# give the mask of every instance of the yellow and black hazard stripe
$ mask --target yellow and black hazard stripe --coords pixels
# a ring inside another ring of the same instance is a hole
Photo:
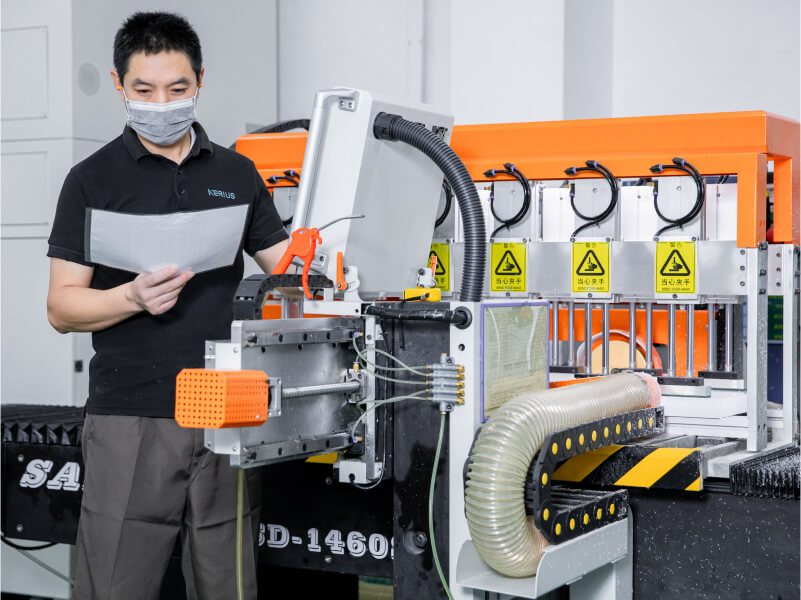
[[[643,445],[612,445],[567,459],[553,472],[553,480],[561,482],[568,482],[596,486],[610,486],[697,491],[702,491],[701,461],[701,452],[696,448],[658,447]]]
[[[554,486],[554,476],[562,463],[586,456],[594,451],[603,451],[610,445],[621,445],[641,438],[655,435],[664,431],[664,411],[661,405],[617,415],[582,424],[548,434],[543,441],[541,449],[532,463],[527,477],[524,496],[527,513],[533,516],[536,527],[551,544],[558,544],[624,518],[628,511],[628,493],[625,489],[599,492],[585,489],[568,489],[561,486]],[[597,466],[606,461],[596,459],[593,464]]]

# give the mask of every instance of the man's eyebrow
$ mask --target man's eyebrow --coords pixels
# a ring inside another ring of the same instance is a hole
[[[140,85],[144,85],[152,87],[154,85],[150,83],[140,79],[141,78],[137,78],[133,80],[132,84],[133,86]]]
[[[187,77],[183,77],[179,79],[171,83],[170,83],[168,87],[171,87],[175,85],[189,85],[190,81]]]

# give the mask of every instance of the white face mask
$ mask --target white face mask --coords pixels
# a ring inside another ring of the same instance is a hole
[[[192,97],[165,103],[130,101],[123,90],[128,117],[127,121],[128,125],[144,138],[159,146],[168,146],[180,140],[186,133],[192,124],[197,118],[196,111],[197,93]]]

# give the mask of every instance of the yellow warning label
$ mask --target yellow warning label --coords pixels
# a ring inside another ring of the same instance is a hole
[[[434,274],[437,286],[441,291],[450,292],[450,244],[444,243],[432,243],[430,251],[428,264],[430,265],[432,257],[436,257],[437,261],[436,265],[436,269]]]
[[[665,241],[656,243],[655,262],[655,293],[660,294],[696,294],[695,242],[687,241]]]
[[[610,288],[609,261],[609,242],[573,242],[572,247],[572,293],[608,293]]]
[[[526,243],[492,243],[491,248],[491,282],[490,291],[495,292],[525,292],[527,288],[526,281]]]

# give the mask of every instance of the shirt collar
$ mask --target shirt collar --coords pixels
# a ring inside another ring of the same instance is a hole
[[[154,156],[143,145],[139,139],[135,131],[130,127],[126,125],[122,135],[124,144],[134,160],[138,161],[145,156]],[[211,156],[213,153],[213,147],[205,131],[198,122],[193,122],[192,127],[195,138],[192,144],[187,158],[198,156],[202,151],[207,151]]]

